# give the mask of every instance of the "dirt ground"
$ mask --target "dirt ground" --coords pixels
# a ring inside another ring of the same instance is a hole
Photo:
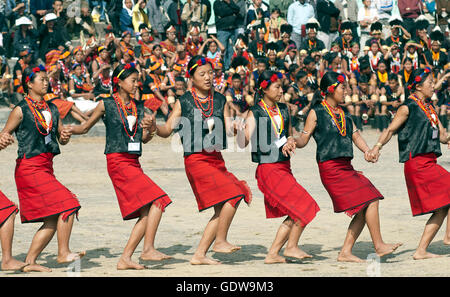
[[[361,264],[336,262],[336,258],[344,239],[350,219],[346,214],[334,214],[329,196],[321,183],[315,158],[315,142],[311,141],[307,147],[297,151],[292,160],[293,172],[299,183],[315,198],[321,209],[317,216],[307,227],[300,240],[300,247],[314,256],[310,260],[271,265],[264,264],[265,255],[283,219],[266,219],[263,198],[254,178],[256,164],[252,163],[249,152],[223,152],[227,168],[239,178],[247,181],[253,193],[253,201],[250,207],[242,203],[236,214],[229,233],[230,242],[242,246],[241,250],[233,254],[224,255],[211,252],[207,255],[223,262],[220,266],[192,266],[189,261],[200,239],[203,229],[212,215],[212,209],[199,214],[195,200],[184,170],[182,153],[176,137],[167,139],[157,138],[144,146],[143,155],[140,160],[145,173],[166,191],[173,201],[164,213],[156,239],[157,249],[175,258],[162,262],[145,262],[149,269],[142,271],[116,271],[116,264],[135,221],[122,221],[113,186],[107,173],[103,137],[74,137],[68,145],[61,147],[62,153],[54,159],[55,176],[78,197],[82,207],[79,214],[79,221],[74,224],[71,240],[72,251],[86,251],[87,255],[79,262],[72,265],[59,265],[56,261],[57,246],[55,237],[39,258],[38,263],[52,268],[52,273],[22,273],[0,272],[0,276],[64,276],[76,274],[82,276],[170,276],[174,277],[199,276],[366,276],[375,274],[381,276],[450,276],[450,247],[443,244],[446,220],[428,250],[443,256],[437,259],[415,261],[412,257],[429,215],[412,218],[403,172],[403,164],[399,164],[396,136],[383,148],[381,158],[377,164],[366,163],[361,152],[355,150],[354,167],[366,175],[385,197],[380,203],[381,232],[387,243],[402,242],[402,246],[392,255],[383,258],[380,263],[370,260],[374,252],[369,232],[366,227],[354,248],[354,254],[369,261]],[[18,203],[14,172],[17,143],[1,152],[0,167],[3,173],[0,188],[12,201]],[[24,260],[33,236],[41,224],[20,224],[20,218],[16,217],[13,253],[19,260]],[[450,169],[450,151],[442,145],[443,156],[438,159],[438,163],[448,170]],[[363,135],[370,146],[377,142],[378,133],[372,130],[364,130]],[[142,242],[133,257],[137,262],[142,248]]]

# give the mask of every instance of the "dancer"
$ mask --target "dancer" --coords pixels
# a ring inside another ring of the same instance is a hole
[[[378,156],[381,149],[391,138],[393,134],[398,132],[398,141],[400,162],[404,164],[404,172],[413,217],[416,216],[433,213],[427,222],[419,244],[413,256],[415,260],[438,257],[438,255],[427,252],[427,248],[437,233],[447,215],[447,228],[444,239],[444,244],[450,245],[450,173],[438,164],[436,160],[441,154],[440,143],[447,144],[450,149],[450,138],[440,121],[432,105],[428,101],[434,93],[433,77],[429,68],[414,70],[412,74],[413,78],[408,88],[412,93],[399,108],[393,120],[387,129],[380,136],[377,143],[370,152]]]
[[[363,260],[352,254],[352,249],[358,237],[367,223],[377,255],[381,257],[391,253],[402,244],[387,244],[383,241],[380,230],[379,215],[379,199],[385,199],[366,177],[354,169],[350,162],[353,157],[353,143],[363,152],[366,161],[374,161],[376,157],[369,154],[370,149],[354,124],[349,113],[345,112],[339,106],[344,100],[346,79],[344,75],[333,72],[327,72],[323,77],[320,83],[320,88],[314,95],[312,108],[307,118],[304,129],[300,136],[294,137],[297,147],[301,148],[307,145],[312,135],[317,143],[316,157],[322,182],[330,196],[336,213],[343,212],[353,218],[351,222],[342,248],[336,260],[347,262],[364,262]]]
[[[76,135],[87,133],[99,119],[103,117],[106,129],[106,144],[105,151],[107,162],[107,169],[116,193],[123,220],[139,218],[132,231],[128,242],[117,264],[117,270],[135,269],[140,270],[146,267],[133,261],[132,256],[139,243],[144,237],[144,246],[140,259],[146,261],[158,261],[171,258],[155,249],[154,244],[157,230],[164,210],[171,202],[167,194],[144,173],[139,162],[139,158],[142,153],[142,143],[148,143],[156,133],[155,117],[144,111],[143,101],[137,101],[133,98],[138,86],[138,72],[133,63],[117,66],[113,73],[113,95],[100,101],[89,120],[85,124],[71,127],[71,132]]]
[[[157,135],[168,138],[180,122],[180,116],[183,127],[179,132],[183,142],[185,168],[187,176],[197,201],[199,212],[214,207],[214,214],[205,229],[201,240],[190,263],[194,265],[199,264],[220,264],[220,262],[206,257],[206,253],[214,241],[213,251],[223,253],[231,253],[241,248],[226,241],[229,228],[238,206],[242,198],[248,205],[251,200],[251,193],[245,181],[240,181],[226,169],[220,150],[226,149],[226,135],[233,135],[232,122],[230,116],[230,108],[224,95],[212,90],[213,72],[211,63],[204,56],[194,56],[189,63],[187,75],[192,79],[193,87],[175,103],[174,108],[165,125],[157,126]]]
[[[296,145],[292,135],[293,131],[288,106],[279,102],[283,95],[282,83],[283,74],[265,70],[260,76],[257,82],[255,104],[248,113],[244,133],[238,133],[238,143],[242,149],[251,141],[256,150],[252,154],[252,161],[258,164],[256,175],[259,188],[264,195],[266,218],[275,218],[288,216],[281,225],[265,259],[265,264],[283,263],[287,260],[278,253],[287,241],[284,256],[301,259],[313,257],[298,247],[298,241],[306,225],[310,223],[319,210],[319,206],[309,194],[295,179],[291,171],[290,160],[290,155],[295,149]]]
[[[84,256],[84,252],[72,253],[69,247],[69,242],[75,215],[80,210],[80,205],[75,195],[71,192],[56,179],[53,172],[53,158],[60,153],[58,142],[63,146],[69,142],[71,134],[67,128],[62,125],[57,108],[54,104],[45,102],[44,96],[47,92],[48,84],[48,77],[44,67],[40,65],[39,67],[25,69],[22,78],[22,83],[26,96],[12,111],[2,132],[2,139],[15,132],[18,142],[18,157],[16,164],[15,177],[19,200],[21,221],[25,223],[43,222],[42,227],[38,230],[33,239],[25,261],[28,265],[23,270],[27,272],[32,271],[50,272],[52,270],[36,263],[38,257],[53,237],[56,231],[58,242],[58,254],[57,259],[58,263],[66,263],[71,262]]]

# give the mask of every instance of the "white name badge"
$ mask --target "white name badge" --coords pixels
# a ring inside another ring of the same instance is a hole
[[[139,152],[140,150],[140,142],[131,142],[129,143],[128,144],[128,151],[131,152]]]
[[[45,145],[46,145],[52,141],[51,136],[51,134],[47,134],[49,135],[46,135],[44,139],[45,143]]]
[[[283,136],[283,137],[279,139],[276,142],[275,140],[275,145],[279,148],[283,146],[287,141],[287,140],[286,136]]]
[[[437,139],[438,137],[438,129],[433,129],[432,135],[432,139]]]

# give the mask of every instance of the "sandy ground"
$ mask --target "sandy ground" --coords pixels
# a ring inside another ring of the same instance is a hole
[[[301,185],[315,198],[321,209],[317,216],[305,230],[300,241],[300,247],[314,256],[311,260],[272,265],[263,264],[265,255],[283,219],[266,219],[262,194],[257,187],[254,176],[256,165],[251,162],[249,152],[223,152],[227,168],[239,178],[247,181],[253,192],[253,202],[249,207],[243,203],[238,210],[229,233],[229,241],[241,246],[242,250],[230,255],[224,255],[211,252],[207,255],[224,262],[218,266],[191,266],[189,261],[200,239],[204,227],[212,215],[212,209],[199,214],[193,194],[185,174],[182,153],[173,151],[172,140],[158,138],[145,145],[141,163],[145,172],[168,193],[174,203],[166,209],[156,239],[158,249],[175,258],[162,262],[145,262],[149,269],[142,271],[116,271],[116,264],[135,221],[122,221],[113,187],[106,170],[106,162],[104,154],[104,137],[76,137],[67,145],[61,147],[62,154],[56,157],[54,166],[56,177],[73,192],[77,195],[82,206],[78,221],[74,225],[71,241],[72,251],[86,250],[88,254],[78,263],[79,273],[73,275],[76,266],[59,265],[56,261],[56,236],[42,254],[38,262],[53,269],[51,273],[33,273],[27,274],[0,272],[0,276],[64,276],[68,275],[95,276],[258,276],[367,276],[368,272],[383,276],[450,276],[450,247],[443,244],[445,221],[428,251],[442,255],[442,258],[416,261],[412,257],[429,215],[412,218],[403,172],[403,165],[398,162],[397,142],[396,137],[383,149],[379,164],[365,163],[362,153],[355,151],[354,167],[366,175],[386,198],[380,203],[381,230],[385,241],[390,243],[399,242],[404,243],[393,255],[383,258],[379,264],[372,261],[361,264],[336,262],[336,258],[344,239],[350,219],[344,214],[334,214],[331,201],[320,180],[315,159],[315,142],[311,141],[305,149],[298,150],[292,161],[293,173]],[[0,167],[3,173],[0,188],[11,200],[18,203],[14,177],[14,171],[17,143],[1,152]],[[20,224],[20,218],[16,217],[13,253],[19,260],[24,260],[32,238],[40,224]],[[365,259],[374,252],[368,229],[365,228],[354,248],[354,254]],[[450,151],[442,145],[443,156],[437,162],[450,170]],[[369,145],[374,145],[379,134],[372,130],[365,130],[363,134]],[[142,248],[142,242],[133,257],[137,262]]]

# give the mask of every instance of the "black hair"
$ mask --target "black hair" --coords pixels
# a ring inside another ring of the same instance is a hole
[[[322,92],[326,92],[329,86],[330,86],[337,82],[338,80],[339,73],[331,71],[329,71],[325,73],[320,82],[320,85],[318,89],[314,93],[311,105],[313,107],[316,105],[320,104],[320,102],[324,99],[322,95]]]
[[[313,59],[311,56],[306,56],[303,61],[303,64],[306,65],[310,64],[311,63],[315,63],[314,57]]]
[[[300,70],[296,75],[295,80],[296,78],[296,82],[297,81],[306,76],[307,76],[307,72],[302,70]]]
[[[268,59],[265,57],[261,57],[257,59],[257,64],[263,63],[263,65],[264,63],[267,69],[268,66]]]
[[[184,78],[181,76],[176,76],[175,78],[175,82],[181,82],[185,83],[186,82]]]
[[[34,72],[33,69],[36,66],[32,66],[25,68],[22,74],[22,85],[24,92],[24,93],[28,93],[28,86],[26,80],[27,76],[28,77]],[[31,76],[29,82],[33,82],[35,80],[36,76],[36,74],[35,74]]]
[[[118,90],[118,84],[114,82],[115,78],[117,78],[121,80],[125,80],[128,77],[134,73],[138,73],[138,71],[134,63],[130,63],[128,64],[119,64],[114,70],[112,76],[112,81],[113,91],[115,94]],[[127,70],[126,67],[130,67]],[[119,75],[120,73],[120,77],[118,77]],[[126,66],[129,65],[131,66]]]
[[[388,80],[394,80],[398,81],[398,76],[396,74],[392,73],[391,72],[388,76]]]
[[[360,85],[361,83],[368,84],[370,80],[370,78],[366,75],[361,75],[359,81]]]
[[[299,68],[301,67],[297,64],[294,63],[290,65],[288,69],[288,70],[290,73],[294,72]]]
[[[241,75],[237,73],[234,73],[232,76],[232,80],[238,79],[241,80]]]

